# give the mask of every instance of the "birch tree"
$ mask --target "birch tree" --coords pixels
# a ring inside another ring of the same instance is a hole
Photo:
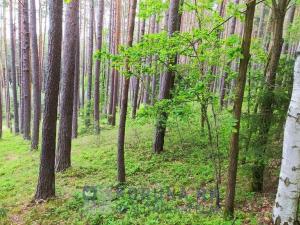
[[[300,137],[300,89],[300,44],[298,47],[294,70],[294,81],[293,90],[285,126],[282,158],[281,169],[280,173],[279,182],[275,204],[273,211],[273,220],[275,225],[288,225],[299,224],[297,216],[298,212],[299,195],[300,191],[299,187],[300,179]]]

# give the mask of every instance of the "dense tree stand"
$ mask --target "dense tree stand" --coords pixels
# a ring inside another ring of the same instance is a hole
[[[0,224],[162,224],[266,224],[283,225],[299,225],[300,171],[300,0],[63,0],[3,0],[0,4]],[[22,210],[34,193],[29,192],[36,186],[33,202],[38,203]],[[277,188],[277,196],[272,195]]]

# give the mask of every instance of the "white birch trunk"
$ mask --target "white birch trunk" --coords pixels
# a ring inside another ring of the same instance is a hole
[[[297,217],[298,209],[299,198],[300,176],[300,43],[297,52],[297,57],[295,62],[294,73],[294,79],[293,90],[285,126],[281,169],[280,173],[279,182],[275,204],[273,211],[273,220],[275,225],[292,225],[299,224]]]

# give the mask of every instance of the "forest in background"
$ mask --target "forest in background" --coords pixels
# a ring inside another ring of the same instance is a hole
[[[270,224],[281,225],[298,224],[300,184],[300,18],[299,2],[295,0],[97,0],[17,0],[2,0],[0,14],[0,220],[5,224]]]

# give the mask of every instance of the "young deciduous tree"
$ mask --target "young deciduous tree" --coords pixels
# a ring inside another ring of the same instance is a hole
[[[125,79],[123,83],[123,89],[121,105],[120,120],[119,125],[118,146],[118,161],[117,159],[118,167],[118,181],[121,182],[125,182],[125,168],[124,151],[125,133],[126,121],[127,113],[128,99],[128,95],[130,80],[129,73],[130,75],[130,69],[128,59],[127,57],[125,60]],[[131,47],[133,43],[133,38],[135,23],[135,19],[137,3],[137,0],[131,0],[130,3],[130,8],[128,22],[127,47]]]
[[[236,182],[237,168],[238,163],[239,145],[239,136],[241,115],[243,100],[244,92],[246,81],[248,65],[250,58],[251,34],[252,36],[253,23],[256,1],[248,0],[246,3],[247,7],[246,12],[245,25],[241,52],[242,56],[241,61],[240,59],[239,74],[236,83],[235,96],[234,101],[233,112],[233,116],[236,121],[234,126],[234,130],[231,135],[230,146],[229,159],[228,180],[225,203],[225,215],[232,217],[234,212],[234,203]]]

